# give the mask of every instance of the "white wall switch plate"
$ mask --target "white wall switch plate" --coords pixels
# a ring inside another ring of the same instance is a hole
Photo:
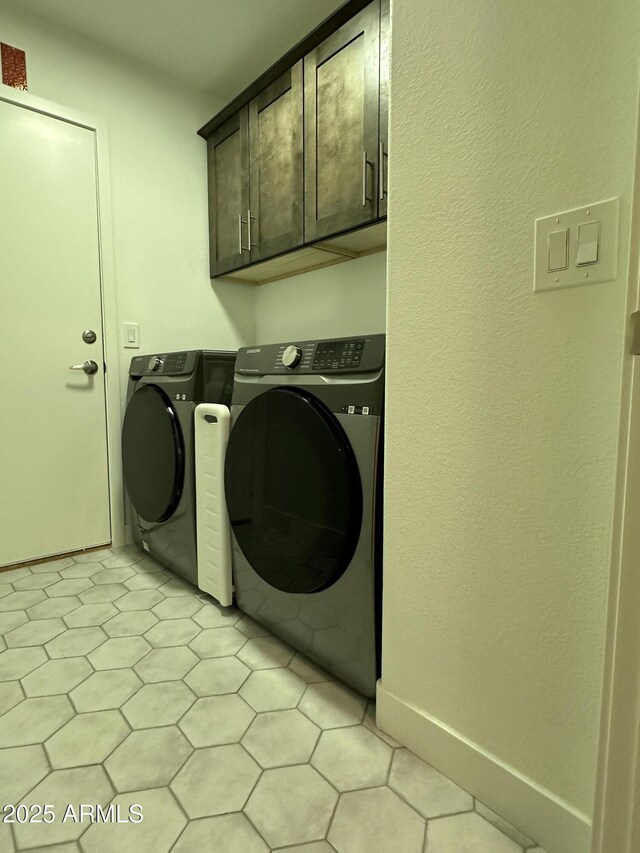
[[[139,324],[130,322],[123,322],[123,344],[124,348],[140,348]]]
[[[548,216],[535,219],[534,292],[548,291],[615,280],[617,273],[619,206],[619,197]],[[566,233],[566,264],[564,264],[563,245]]]

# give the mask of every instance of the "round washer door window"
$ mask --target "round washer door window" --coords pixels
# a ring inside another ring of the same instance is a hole
[[[253,569],[271,586],[288,593],[313,593],[329,587],[339,579],[352,559],[359,537],[362,519],[362,489],[356,460],[346,434],[331,412],[311,393],[289,388],[274,388],[260,395],[247,404],[239,415],[230,434],[225,463],[225,492],[231,524],[239,546]]]
[[[135,392],[127,405],[122,433],[123,475],[128,495],[137,513],[148,522],[162,522],[170,518],[179,503],[184,479],[184,446],[177,415],[168,397],[158,386],[146,385]]]

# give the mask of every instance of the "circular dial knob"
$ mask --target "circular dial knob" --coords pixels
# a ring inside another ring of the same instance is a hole
[[[159,370],[163,363],[162,359],[156,356],[154,356],[149,359],[148,365],[148,369],[154,372]]]
[[[302,356],[302,352],[301,348],[295,345],[289,345],[284,351],[282,355],[282,362],[284,366],[290,369],[296,366],[300,361]]]

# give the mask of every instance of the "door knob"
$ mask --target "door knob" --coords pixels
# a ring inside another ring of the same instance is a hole
[[[82,364],[70,365],[69,369],[74,370],[80,370],[84,371],[88,375],[92,375],[98,372],[99,368],[97,363],[92,360],[87,360]]]

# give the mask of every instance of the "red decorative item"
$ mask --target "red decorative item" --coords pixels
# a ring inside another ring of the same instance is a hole
[[[1,42],[0,44],[0,53],[2,72],[2,83],[9,86],[22,90],[27,90],[26,55],[24,51]]]

